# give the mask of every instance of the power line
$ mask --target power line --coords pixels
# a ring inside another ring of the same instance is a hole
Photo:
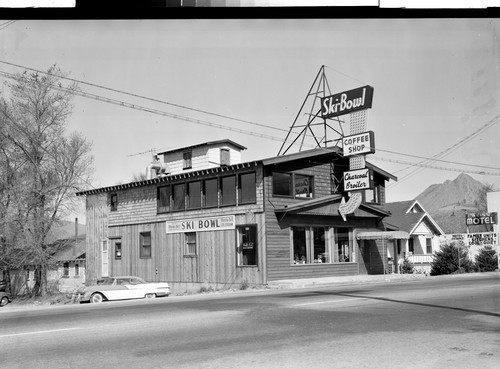
[[[240,119],[199,109],[188,107],[184,105],[177,104],[168,102],[161,100],[140,95],[116,89],[100,85],[79,80],[63,76],[57,76],[63,79],[81,84],[90,86],[105,90],[111,91],[117,93],[126,95],[150,101],[175,107],[197,112],[206,114],[218,117],[232,120],[257,126],[265,128],[284,132],[288,132],[288,130],[272,126],[254,122]],[[36,72],[38,73],[47,74],[46,72],[12,63],[0,60],[0,63]]]
[[[18,20],[10,20],[4,23],[0,24],[0,30],[2,30],[16,22]]]
[[[416,166],[420,167],[450,171],[467,173],[485,175],[500,176],[500,172],[495,172],[473,171],[465,169],[452,168],[436,166],[420,163],[414,163],[403,161],[390,159],[379,157],[371,157],[370,159],[401,164],[412,166]],[[397,184],[399,182],[395,182],[393,185]]]
[[[277,141],[282,142],[281,138],[236,128],[214,123],[170,113],[122,101],[80,91],[71,90],[63,87],[53,87],[79,96],[128,108],[147,112],[186,121],[193,123],[231,131]],[[428,158],[420,156],[405,154],[387,150],[377,149],[377,150],[404,156],[414,157],[424,159],[424,161],[419,163],[413,163],[377,157],[373,159],[414,166],[444,170],[457,171],[486,175],[500,175],[500,173],[487,173],[483,171],[473,171],[433,166],[424,163],[427,161],[439,161],[447,163],[456,164],[489,169],[500,169],[498,168],[459,163],[441,160],[434,158]],[[496,123],[499,115],[474,132],[451,147],[436,156],[441,155],[446,152],[457,149],[462,144],[471,139],[478,134]],[[0,71],[0,75],[12,79],[25,78],[6,72]],[[131,155],[128,156],[133,156],[151,152],[151,150]]]

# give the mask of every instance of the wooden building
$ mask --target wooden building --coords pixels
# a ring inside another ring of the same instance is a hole
[[[349,161],[338,148],[318,149],[242,163],[240,152],[246,148],[229,140],[221,140],[161,153],[162,157],[148,167],[152,174],[146,180],[84,191],[77,194],[86,196],[86,223],[87,229],[86,280],[92,283],[105,275],[136,275],[150,281],[165,281],[171,283],[174,293],[203,287],[228,288],[266,284],[270,281],[285,279],[384,273],[387,267],[386,239],[401,237],[397,232],[386,232],[382,220],[390,214],[385,209],[385,182],[397,178],[379,168],[367,163],[373,176],[373,188],[364,192],[362,205],[344,221],[337,210],[344,195],[339,179],[349,167]]]

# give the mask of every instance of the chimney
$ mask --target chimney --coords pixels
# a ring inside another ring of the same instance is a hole
[[[79,218],[75,217],[75,242],[73,248],[73,256],[77,257],[76,256],[76,250],[78,239],[78,219]]]

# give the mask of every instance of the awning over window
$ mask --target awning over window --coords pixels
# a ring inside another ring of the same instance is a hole
[[[363,239],[372,240],[381,240],[386,239],[384,240],[403,239],[409,239],[409,235],[407,232],[403,231],[379,231],[381,232],[373,231],[369,231],[365,232],[361,232],[357,233],[356,238],[359,240]]]

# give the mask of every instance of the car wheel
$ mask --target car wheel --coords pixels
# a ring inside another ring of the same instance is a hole
[[[5,296],[1,298],[0,302],[0,306],[4,306],[8,304],[9,302],[9,300],[7,296]]]
[[[95,293],[91,295],[90,300],[91,303],[100,303],[104,301],[104,296],[100,293]]]
[[[156,298],[156,294],[152,293],[149,293],[145,295],[145,298]]]

